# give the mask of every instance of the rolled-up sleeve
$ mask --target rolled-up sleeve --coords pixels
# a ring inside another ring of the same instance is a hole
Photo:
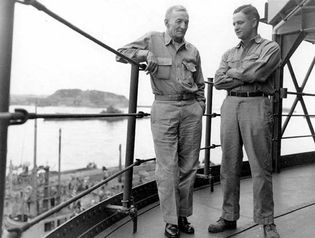
[[[130,43],[117,50],[119,52],[126,56],[139,62],[142,62],[146,60],[146,57],[143,56],[148,52],[148,48],[150,39],[150,33],[148,33],[133,42]],[[116,56],[116,61],[124,63],[127,63],[127,61],[122,58],[118,56]]]

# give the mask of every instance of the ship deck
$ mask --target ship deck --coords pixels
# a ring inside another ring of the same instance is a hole
[[[314,187],[315,177],[315,164],[299,166],[283,169],[280,173],[274,174],[273,178],[275,209],[275,222],[281,237],[290,238],[305,238],[314,237],[315,229],[314,223],[315,219],[315,191]],[[207,230],[209,223],[215,222],[219,217],[221,213],[222,196],[220,184],[219,183],[214,186],[214,192],[211,192],[209,186],[203,187],[194,192],[194,214],[188,219],[195,226],[195,235],[189,235],[181,233],[181,238],[207,238],[211,237],[216,238],[238,237],[239,238],[257,238],[264,237],[262,228],[254,223],[252,219],[253,210],[252,201],[252,182],[251,178],[244,178],[241,183],[241,198],[240,202],[241,210],[241,216],[238,221],[236,230],[215,234],[210,234]],[[138,211],[138,223],[137,232],[133,234],[133,223],[128,217],[98,235],[97,238],[102,238],[106,237],[115,238],[129,237],[138,238],[151,238],[164,237],[164,226],[158,202],[150,206]]]

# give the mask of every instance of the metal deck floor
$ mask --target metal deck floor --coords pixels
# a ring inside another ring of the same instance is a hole
[[[310,238],[315,237],[315,165],[312,164],[286,169],[277,174],[273,174],[273,178],[275,209],[275,221],[278,230],[282,238]],[[251,178],[242,180],[241,185],[241,216],[237,223],[238,227],[236,230],[215,234],[210,234],[207,230],[209,223],[215,222],[219,217],[221,213],[222,196],[220,184],[216,185],[212,194],[208,187],[198,190],[194,192],[194,214],[188,219],[195,226],[195,235],[189,235],[181,233],[181,238],[225,238],[229,237],[246,238],[263,238],[263,231],[261,227],[253,223],[252,216],[253,212],[252,199],[252,181]],[[132,233],[133,223],[127,219],[99,235],[97,238],[105,238],[103,237],[118,238],[130,237],[137,238],[159,238],[164,237],[164,224],[158,204],[155,204],[148,208],[139,211],[138,224],[138,231],[134,234]]]

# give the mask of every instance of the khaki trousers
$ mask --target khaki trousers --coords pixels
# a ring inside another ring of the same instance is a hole
[[[227,220],[237,220],[240,216],[239,212],[240,208],[239,204],[240,194],[240,178],[243,153],[242,147],[244,145],[250,165],[253,182],[254,221],[259,224],[268,224],[273,223],[274,215],[274,207],[272,185],[272,163],[271,159],[272,127],[272,106],[269,98],[265,97],[238,97],[228,96],[224,101],[221,108],[221,138],[222,152],[221,181],[223,192],[223,208],[222,217]]]
[[[192,213],[192,207],[193,187],[199,163],[200,142],[201,138],[203,109],[197,101],[194,99],[185,101],[161,101],[155,100],[152,107],[151,116],[151,126],[153,137],[157,163],[156,168],[156,178],[161,209],[165,223],[178,224],[178,216],[182,216],[189,217]]]

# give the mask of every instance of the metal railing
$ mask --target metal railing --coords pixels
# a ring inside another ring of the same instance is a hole
[[[14,1],[10,0],[3,0],[0,5],[0,16],[3,17],[0,31],[0,35],[7,37],[3,39],[2,50],[0,61],[1,70],[0,80],[1,84],[0,91],[0,158],[0,172],[1,176],[0,181],[0,224],[2,224],[3,204],[4,200],[5,188],[7,137],[7,129],[10,124],[15,125],[24,123],[27,119],[44,118],[84,118],[101,117],[124,116],[128,116],[127,143],[125,165],[127,169],[124,190],[124,207],[130,206],[129,199],[131,191],[132,174],[134,151],[134,146],[135,124],[136,117],[142,117],[149,114],[141,113],[136,113],[137,98],[138,80],[139,69],[145,69],[146,66],[135,61],[129,58],[88,34],[48,9],[42,4],[34,0],[17,1],[20,3],[30,5],[52,17],[100,46],[124,59],[128,62],[132,64],[131,71],[129,102],[129,110],[127,114],[114,115],[112,114],[103,115],[99,114],[95,115],[71,114],[58,115],[46,114],[32,114],[23,109],[18,110],[14,113],[8,113],[9,105],[9,92],[12,46],[12,39],[13,25]],[[41,215],[32,222],[20,228],[16,228],[17,234],[22,231],[53,213],[67,204],[73,202],[74,198],[44,214]],[[104,180],[101,184],[105,183]],[[86,194],[86,192],[80,195]]]
[[[129,117],[142,118],[150,116],[150,115],[151,114],[140,111],[137,113],[108,113],[86,114],[81,114],[65,113],[51,114],[29,113],[27,110],[23,109],[15,109],[15,113],[6,112],[8,113],[1,113],[0,116],[0,120],[5,120],[3,119],[9,120],[9,124],[12,125],[19,125],[24,123],[28,120],[33,119],[94,119],[98,118],[125,117]]]
[[[27,0],[23,1],[16,1],[26,5],[30,5],[43,12],[60,22],[109,51],[124,59],[131,64],[131,71],[128,113],[71,114],[48,114],[30,113],[23,109],[16,109],[14,113],[8,113],[8,99],[9,97],[7,88],[1,90],[2,96],[6,94],[6,100],[2,100],[6,103],[6,108],[0,111],[0,123],[6,131],[9,125],[19,125],[24,123],[28,120],[41,118],[46,119],[66,119],[81,118],[90,119],[112,117],[128,117],[127,135],[125,164],[126,168],[112,176],[104,180],[92,187],[65,202],[60,204],[48,211],[36,217],[36,218],[20,227],[15,227],[8,230],[16,237],[20,237],[23,232],[39,222],[66,207],[70,204],[76,201],[123,173],[125,173],[124,187],[122,203],[122,207],[118,206],[117,209],[128,210],[132,205],[131,197],[133,174],[133,167],[144,162],[139,160],[134,163],[134,148],[135,136],[136,118],[140,118],[151,115],[143,112],[136,113],[137,104],[139,69],[145,69],[146,66],[135,61],[129,58],[100,41],[80,29],[51,11],[42,4],[34,0]],[[219,146],[210,144],[211,124],[211,119],[220,115],[212,112],[212,102],[213,80],[211,77],[208,85],[207,115],[207,121],[206,125],[207,131],[205,147],[200,149],[206,151],[205,160],[204,178],[211,179],[210,162],[210,150]],[[12,1],[6,0],[10,6],[0,9],[3,10],[9,8],[13,11]],[[5,186],[3,183],[1,193],[5,191]],[[7,142],[6,134],[0,134],[6,137],[2,140]],[[5,62],[12,62],[8,59],[5,59]],[[12,22],[13,15],[9,17]],[[13,43],[11,38],[8,43]],[[5,80],[11,77],[6,76]],[[5,165],[0,168],[6,168]],[[5,159],[0,161],[7,161]],[[6,180],[3,178],[2,182]],[[0,221],[2,225],[2,218]],[[2,154],[4,158],[6,156]],[[6,173],[3,171],[3,175]]]
[[[3,0],[0,6],[0,16],[5,16],[3,23],[0,27],[0,34],[7,36],[0,59],[0,66],[4,66],[5,70],[0,72],[0,159],[0,203],[0,212],[1,216],[0,221],[2,225],[3,203],[4,199],[6,159],[7,127],[10,125],[15,125],[22,124],[30,119],[42,118],[46,119],[61,118],[88,118],[86,119],[109,117],[128,117],[128,123],[126,140],[126,147],[125,168],[69,200],[40,215],[33,220],[20,227],[10,229],[10,232],[15,233],[16,237],[20,236],[21,234],[35,224],[57,212],[120,175],[125,173],[124,188],[122,201],[122,206],[111,206],[111,208],[125,211],[130,209],[133,205],[131,200],[132,194],[133,167],[142,163],[155,159],[141,160],[134,161],[134,146],[135,138],[136,118],[141,118],[150,114],[142,112],[136,112],[137,105],[139,70],[143,70],[146,66],[135,61],[129,58],[88,34],[48,9],[42,4],[34,0],[16,1],[26,5],[30,5],[43,12],[100,46],[124,59],[131,64],[131,71],[128,113],[86,114],[47,114],[29,113],[23,109],[18,109],[13,113],[8,113],[9,97],[9,92],[11,61],[12,38],[14,3],[12,0]],[[211,144],[211,127],[212,119],[221,115],[212,112],[213,96],[213,78],[209,78],[207,85],[207,111],[204,115],[206,118],[206,125],[205,146],[199,150],[205,150],[204,166],[203,175],[198,175],[203,178],[209,179],[211,186],[211,191],[213,191],[213,179],[211,171],[211,161],[210,150],[221,146],[219,145]],[[311,70],[315,63],[315,57],[306,78],[301,87],[296,86],[297,92],[293,92],[281,91],[282,87],[280,82],[276,87],[278,91],[276,92],[274,104],[280,106],[276,109],[275,118],[280,118],[280,116],[303,116],[307,118],[315,116],[305,113],[304,115],[282,114],[282,98],[288,94],[297,96],[296,101],[300,100],[302,103],[302,96],[315,96],[315,94],[308,93],[304,93],[303,90]],[[305,137],[307,136],[283,137],[278,133],[279,128],[275,128],[273,141],[276,143],[274,147],[275,153],[280,153],[280,144],[281,139],[288,139]],[[282,72],[278,72],[277,77],[281,77]],[[290,60],[286,59],[288,63],[290,70]],[[313,132],[309,137],[315,137]],[[273,158],[278,155],[273,154]],[[136,225],[133,230],[136,231]]]

